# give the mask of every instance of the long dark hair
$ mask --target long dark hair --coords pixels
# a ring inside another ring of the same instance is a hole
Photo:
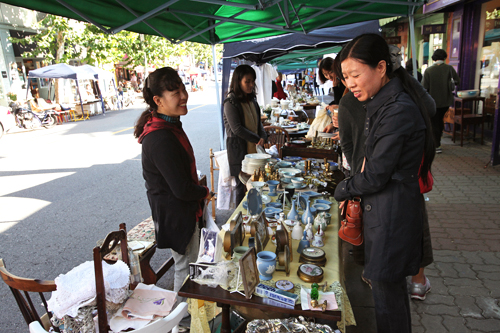
[[[142,133],[145,125],[152,117],[158,117],[157,110],[157,105],[154,100],[154,96],[162,96],[165,91],[173,91],[179,88],[179,86],[183,83],[176,70],[170,67],[164,67],[156,70],[147,77],[144,83],[143,94],[144,101],[148,104],[147,108],[140,116],[136,122],[134,133],[134,135],[137,139]]]
[[[241,88],[240,83],[246,75],[251,75],[255,81],[256,77],[256,72],[251,66],[243,64],[238,66],[234,71],[232,77],[230,85],[229,93],[228,94],[232,92],[235,96],[239,102],[244,102],[248,101],[253,100],[256,96],[257,87],[255,85],[252,94],[246,94]]]
[[[427,176],[432,164],[435,154],[435,148],[429,114],[424,104],[416,91],[412,87],[411,81],[412,79],[405,69],[399,68],[393,72],[393,68],[389,48],[385,40],[379,34],[364,34],[357,37],[347,44],[340,54],[340,63],[348,58],[352,58],[375,69],[379,62],[383,60],[387,63],[386,75],[390,78],[397,77],[401,80],[404,89],[410,96],[419,109],[426,126],[424,152],[424,156],[420,170],[420,176],[425,184],[427,184]]]
[[[324,76],[324,75],[322,71],[323,70],[336,72],[334,68],[333,67],[334,63],[334,59],[330,57],[325,57],[327,58],[322,59],[319,64],[319,69],[318,71],[320,80],[323,84],[329,80]],[[334,74],[338,77],[338,72]]]

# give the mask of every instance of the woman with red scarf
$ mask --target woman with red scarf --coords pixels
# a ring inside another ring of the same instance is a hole
[[[187,106],[188,94],[183,83],[177,72],[168,66],[155,71],[146,79],[143,94],[144,100],[148,105],[148,109],[142,113],[136,123],[134,135],[142,145],[142,158],[143,176],[146,182],[147,195],[151,209],[155,228],[155,235],[158,248],[170,248],[175,262],[174,291],[178,292],[189,272],[189,263],[197,260],[199,241],[199,223],[201,219],[204,199],[210,198],[211,194],[207,187],[199,185],[194,154],[193,150],[188,138],[182,128],[180,117],[187,114]]]

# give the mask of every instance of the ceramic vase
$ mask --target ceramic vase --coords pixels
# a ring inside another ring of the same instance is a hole
[[[327,224],[325,215],[327,214],[324,212],[322,212],[318,214],[314,220],[314,224],[313,226],[317,231],[320,226],[322,231],[326,230]]]
[[[287,216],[287,219],[293,220],[297,220],[299,219],[299,215],[296,209],[295,201],[292,201],[292,206],[290,211]]]
[[[260,280],[271,280],[276,267],[276,254],[272,252],[268,251],[262,251],[257,254],[257,259],[256,261]]]
[[[279,183],[279,181],[274,180],[271,180],[267,181],[267,183],[269,188],[269,192],[268,195],[273,197],[278,195],[276,191],[277,187]]]
[[[302,216],[302,222],[303,224],[307,224],[309,221],[310,220],[312,224],[314,221],[314,216],[311,211],[310,207],[310,203],[309,200],[307,200],[306,209]]]

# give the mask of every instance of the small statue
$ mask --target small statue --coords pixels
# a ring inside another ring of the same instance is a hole
[[[304,231],[306,234],[306,238],[309,242],[313,240],[314,235],[313,234],[313,230],[312,225],[310,221],[311,220],[309,220],[304,230]]]
[[[319,286],[317,283],[313,283],[312,286],[310,295],[311,301],[311,306],[316,307],[318,306],[319,292],[318,290]]]

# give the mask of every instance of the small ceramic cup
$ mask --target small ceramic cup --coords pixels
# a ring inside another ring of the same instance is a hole
[[[303,187],[304,182],[304,178],[300,177],[295,177],[291,178],[291,179],[293,187],[299,189]]]
[[[239,247],[235,247],[233,251],[233,260],[236,261],[237,261],[248,251],[249,247],[243,246],[237,246]]]

